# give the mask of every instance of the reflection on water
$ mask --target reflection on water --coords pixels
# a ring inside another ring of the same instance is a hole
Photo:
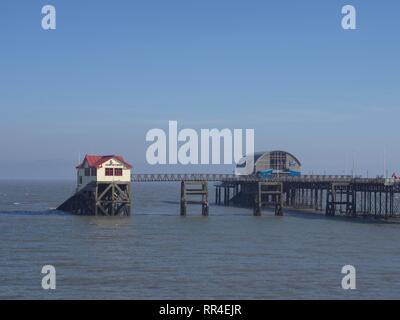
[[[296,212],[285,212],[285,217],[274,217],[272,213],[265,212],[262,217],[253,217],[251,210],[210,206],[210,217],[201,217],[199,207],[190,206],[188,217],[179,217],[179,184],[142,184],[133,186],[134,198],[132,218],[111,218],[77,217],[52,210],[75,190],[72,182],[0,182],[0,298],[133,298],[137,299],[154,298],[188,299],[193,298],[254,298],[258,299],[329,298],[341,299],[354,298],[400,298],[400,265],[399,224],[369,223],[359,219],[350,221]],[[357,270],[357,291],[345,291],[341,289],[341,267],[346,264],[353,264]],[[55,265],[57,272],[57,290],[50,292],[41,289],[41,267],[46,264]]]

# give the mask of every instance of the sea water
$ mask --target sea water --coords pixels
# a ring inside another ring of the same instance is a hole
[[[6,299],[323,299],[400,298],[400,224],[373,223],[359,219],[329,219],[319,214],[284,211],[284,217],[276,217],[266,209],[261,217],[253,217],[251,209],[210,205],[210,217],[202,217],[200,207],[190,205],[187,217],[179,217],[180,186],[176,183],[133,183],[133,205],[131,218],[80,217],[53,210],[74,192],[74,181],[0,181],[0,298]],[[41,270],[44,265],[53,265],[56,270],[56,290],[44,290],[41,285],[42,277]],[[356,290],[343,290],[341,284],[344,275],[340,272],[344,265],[353,265],[356,269]],[[210,202],[213,202],[213,187],[210,183]]]

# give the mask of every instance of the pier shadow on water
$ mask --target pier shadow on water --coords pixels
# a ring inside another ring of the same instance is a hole
[[[289,210],[284,210],[284,215],[305,219],[316,220],[323,220],[340,221],[352,223],[363,224],[400,224],[400,221],[396,220],[392,218],[386,219],[382,218],[376,218],[373,216],[346,216],[342,215],[328,216],[321,212],[315,212],[296,210],[291,209]]]

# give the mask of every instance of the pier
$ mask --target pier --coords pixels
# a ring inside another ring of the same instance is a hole
[[[187,204],[200,204],[202,208],[201,212],[203,216],[208,216],[209,212],[208,193],[208,185],[207,181],[187,181],[183,180],[181,183],[181,191],[180,212],[181,216],[186,216],[187,212]]]
[[[254,173],[249,175],[235,174],[131,174],[132,166],[124,160],[122,156],[112,155],[86,155],[84,159],[77,167],[77,188],[75,193],[56,209],[79,215],[114,216],[130,216],[132,202],[131,183],[162,182],[180,182],[180,216],[188,215],[188,205],[201,205],[201,215],[206,216],[210,215],[209,190],[210,181],[215,189],[215,206],[233,206],[251,208],[254,216],[261,216],[264,210],[273,211],[276,216],[282,216],[286,210],[299,210],[325,214],[329,217],[339,216],[356,217],[370,217],[381,219],[400,217],[400,180],[379,178],[372,179],[345,175],[300,175],[301,165],[297,158],[285,151],[257,152]]]
[[[132,166],[124,160],[123,156],[113,155],[86,155],[82,162],[76,167],[77,171],[77,185],[75,193],[56,209],[78,215],[113,216],[129,216],[131,211],[131,172]]]
[[[129,216],[131,207],[130,188],[130,183],[110,182],[112,183],[91,182],[68,199],[56,209],[78,215],[112,216]]]
[[[400,216],[400,182],[392,179],[376,178],[372,179],[368,178],[354,177],[346,175],[305,175],[297,177],[282,176],[263,179],[255,175],[245,176],[240,176],[232,174],[132,174],[132,182],[181,182],[181,186],[190,183],[201,183],[205,186],[207,182],[214,182],[215,192],[215,205],[236,206],[252,208],[255,216],[262,215],[262,208],[271,208],[277,216],[283,215],[285,209],[303,210],[323,213],[327,216],[372,217],[377,219],[381,218],[386,219]]]
[[[305,175],[297,177],[282,176],[263,179],[255,175],[243,176],[232,174],[131,174],[131,182],[108,182],[92,181],[78,191],[56,209],[79,215],[130,216],[131,206],[131,183],[162,182],[180,182],[180,216],[186,216],[188,211],[188,205],[201,205],[200,215],[206,216],[210,215],[209,191],[211,181],[215,190],[215,205],[222,206],[233,206],[251,208],[254,216],[262,215],[264,209],[272,210],[276,216],[282,216],[286,210],[299,210],[325,214],[326,216],[371,217],[378,219],[384,219],[400,217],[400,184],[398,180],[378,178],[373,179],[340,175]]]

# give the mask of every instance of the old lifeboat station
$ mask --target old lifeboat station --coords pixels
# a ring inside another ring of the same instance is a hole
[[[76,193],[56,209],[80,215],[129,216],[131,203],[130,194],[131,173],[132,166],[124,160],[122,156],[114,155],[107,155],[103,156],[97,155],[86,155],[83,161],[76,167],[77,171],[77,186]]]

